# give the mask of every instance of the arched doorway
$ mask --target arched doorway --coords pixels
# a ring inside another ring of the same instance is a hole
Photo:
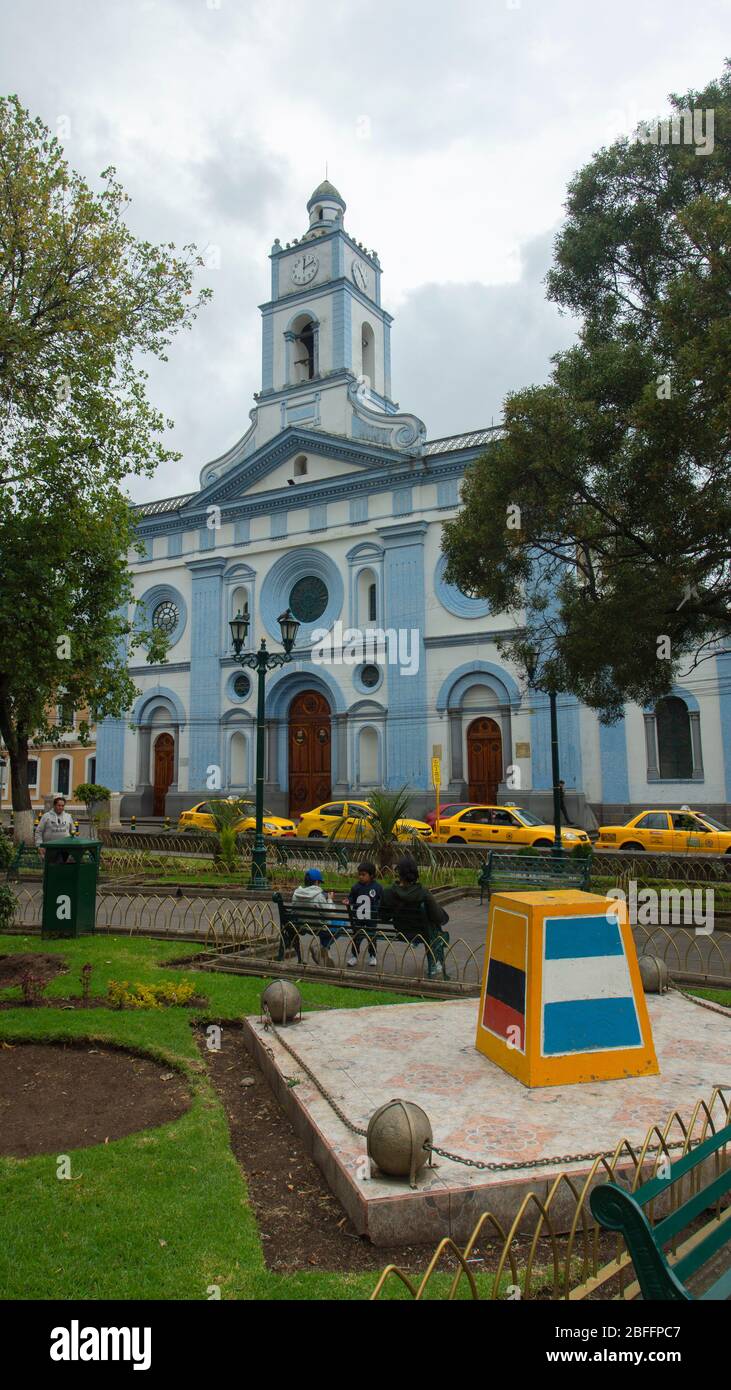
[[[499,783],[502,779],[502,738],[500,728],[496,721],[490,718],[481,718],[474,720],[468,727],[467,736],[468,790],[469,800],[491,804],[496,803]]]
[[[168,733],[162,733],[156,739],[154,745],[154,767],[153,816],[162,816],[165,812],[165,801],[168,790],[173,780],[174,772],[174,740],[172,735]]]
[[[325,697],[316,691],[305,691],[293,698],[289,710],[289,815],[294,817],[330,799],[331,794],[331,709]]]

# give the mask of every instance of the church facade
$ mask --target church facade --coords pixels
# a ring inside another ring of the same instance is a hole
[[[123,795],[122,815],[171,815],[211,795],[251,795],[254,783],[256,680],[234,658],[228,621],[247,606],[252,619],[248,644],[281,650],[278,616],[288,607],[300,623],[293,661],[268,675],[266,685],[266,806],[294,816],[324,801],[408,785],[415,815],[434,805],[431,758],[442,760],[442,800],[513,800],[543,815],[551,808],[550,732],[547,698],[528,690],[498,650],[508,620],[446,582],[440,541],[443,522],[456,514],[463,472],[490,445],[493,429],[430,440],[424,423],[393,400],[390,352],[391,316],[381,302],[381,261],[345,230],[345,201],[326,180],[308,201],[309,226],[302,237],[271,249],[271,297],[262,307],[262,374],[248,430],[230,451],[202,468],[199,491],[138,507],[138,527],[146,555],[130,557],[145,621],[168,632],[167,662],[153,667],[136,658],[131,668],[140,693],[127,719],[105,720],[98,731],[97,778]],[[558,699],[561,770],[573,819],[609,819],[648,806],[693,804],[723,815],[731,798],[731,657],[718,656],[655,708],[627,707],[623,721],[608,728],[569,695]]]

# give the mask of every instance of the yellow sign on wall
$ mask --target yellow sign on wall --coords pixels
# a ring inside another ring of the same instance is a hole
[[[441,787],[441,763],[439,758],[432,758],[432,782],[435,788]]]

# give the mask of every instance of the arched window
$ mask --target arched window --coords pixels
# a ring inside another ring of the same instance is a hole
[[[657,738],[659,777],[664,780],[681,779],[690,779],[693,775],[693,753],[690,718],[686,702],[678,696],[669,696],[658,701],[655,711]]]
[[[306,475],[308,470],[307,466],[308,462],[306,455],[300,455],[295,459],[294,464],[293,473],[295,477]]]
[[[363,322],[361,333],[362,361],[362,375],[366,378],[373,389],[375,373],[375,339],[373,329],[369,323]]]
[[[317,326],[309,315],[301,314],[292,325],[291,332],[288,333],[290,353],[290,381],[296,384],[313,379],[317,374]]]
[[[239,788],[247,786],[247,747],[246,736],[240,732],[236,732],[231,736],[230,751],[230,786]]]
[[[375,573],[370,569],[364,569],[359,572],[357,583],[357,610],[356,623],[361,627],[368,623],[374,623],[377,619],[377,583]]]
[[[378,781],[378,735],[375,729],[370,726],[361,730],[359,737],[359,773],[361,787],[375,785]]]
[[[69,758],[57,758],[55,766],[55,792],[66,797],[69,795],[71,762]]]

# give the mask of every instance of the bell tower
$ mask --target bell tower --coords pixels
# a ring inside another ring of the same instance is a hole
[[[250,412],[251,426],[230,459],[250,456],[291,425],[415,454],[421,453],[426,429],[417,416],[401,414],[397,403],[392,400],[390,336],[392,317],[381,305],[381,265],[377,253],[356,240],[345,228],[346,202],[335,186],[326,179],[315,188],[307,203],[308,225],[302,235],[283,245],[277,237],[271,249],[271,299],[259,306],[262,317],[262,359],[261,390],[255,394],[255,409]],[[203,486],[217,478],[230,465],[227,458],[205,466],[200,478]]]

